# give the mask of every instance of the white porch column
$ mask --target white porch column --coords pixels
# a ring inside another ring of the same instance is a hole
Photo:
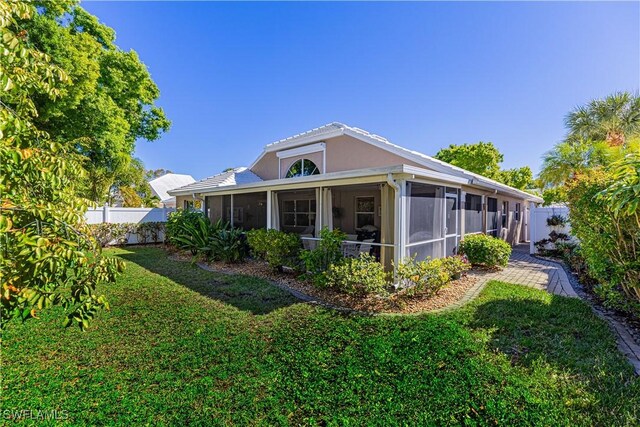
[[[464,238],[466,227],[465,221],[466,203],[466,192],[461,190],[460,191],[460,205],[458,211],[460,215],[459,222],[459,227],[460,241]]]
[[[272,226],[272,192],[271,190],[267,190],[267,203],[266,208],[267,212],[266,221],[266,228],[271,230]]]
[[[232,228],[234,225],[234,196],[232,193],[230,196],[230,224]]]
[[[315,233],[315,237],[320,237],[320,232],[322,228],[322,187],[315,188],[316,206],[316,214],[314,228]]]
[[[400,186],[400,191],[395,190],[395,210],[394,221],[395,225],[394,242],[395,249],[394,254],[394,262],[396,266],[404,259],[406,248],[406,210],[406,180],[400,180],[396,182]]]

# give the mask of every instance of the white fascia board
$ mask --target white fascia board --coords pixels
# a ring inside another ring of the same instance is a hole
[[[449,164],[433,158],[416,154],[409,150],[398,147],[390,143],[386,143],[346,128],[345,134],[369,143],[375,146],[435,170],[444,174],[457,176],[462,178],[466,178],[467,182],[473,183],[477,183],[480,187],[489,188],[500,191],[523,198],[527,200],[543,201],[543,199],[529,193],[514,188],[482,176],[458,167]]]
[[[312,144],[286,150],[277,151],[275,155],[279,158],[288,158],[317,152],[321,152],[326,149],[326,145],[323,141],[318,143]]]
[[[286,149],[292,148],[310,143],[317,142],[327,139],[332,138],[343,135],[346,131],[343,129],[337,129],[332,131],[304,137],[293,139],[289,141],[285,141],[268,145],[264,149],[265,153],[268,152],[280,151]]]

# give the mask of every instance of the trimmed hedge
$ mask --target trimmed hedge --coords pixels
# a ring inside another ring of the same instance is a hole
[[[483,234],[467,235],[460,243],[459,248],[459,253],[466,256],[469,262],[474,265],[479,265],[489,267],[505,267],[507,264],[512,251],[511,246],[506,242],[498,238]]]

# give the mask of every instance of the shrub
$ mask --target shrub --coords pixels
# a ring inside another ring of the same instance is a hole
[[[144,223],[102,223],[88,225],[92,235],[99,243],[103,247],[111,244],[122,245],[126,244],[129,240],[130,235],[136,234],[138,243],[158,243],[160,240],[160,234],[164,229],[165,226],[163,222],[146,222]]]
[[[385,293],[386,287],[388,283],[387,279],[388,275],[384,270],[382,264],[376,261],[375,257],[363,253],[357,258],[347,258],[338,263],[330,265],[325,274],[327,286],[333,288],[350,295],[357,295],[380,294]]]
[[[264,229],[253,229],[246,233],[247,242],[250,248],[252,256],[257,259],[266,260],[269,247],[269,242],[270,230]]]
[[[247,242],[254,257],[267,261],[271,268],[281,271],[284,266],[299,270],[300,264],[299,256],[301,248],[301,241],[298,235],[293,233],[288,233],[273,229],[257,229],[247,232]]]
[[[504,241],[498,238],[483,234],[467,235],[460,243],[459,249],[459,253],[466,256],[470,263],[474,265],[481,265],[489,267],[494,267],[498,266],[503,267],[507,265],[512,249],[510,245]]]
[[[202,254],[208,257],[211,253],[211,239],[216,229],[226,227],[223,223],[219,222],[214,226],[203,212],[185,209],[181,209],[170,214],[166,227],[167,238],[168,242],[183,250],[189,250],[193,255]]]
[[[455,256],[451,256],[441,259],[442,266],[452,279],[456,279],[460,277],[461,273],[470,269],[472,267],[466,257],[458,255]]]
[[[425,294],[430,296],[436,293],[451,281],[451,276],[445,267],[443,259],[424,260],[416,262],[414,256],[401,262],[396,268],[396,276],[401,286],[408,295]]]
[[[145,222],[136,225],[134,232],[137,237],[138,243],[159,243],[161,234],[165,229],[165,222]]]
[[[127,243],[129,235],[133,230],[136,224],[128,223],[100,223],[98,224],[93,224],[89,225],[89,228],[93,237],[97,240],[101,247],[104,247],[111,244],[122,245]]]
[[[618,296],[625,292],[628,298],[640,299],[640,212],[627,208],[638,200],[624,196],[624,192],[620,192],[610,189],[627,189],[619,184],[632,176],[634,171],[627,171],[626,178],[600,170],[594,170],[587,174],[579,174],[567,185],[568,191],[570,215],[572,223],[572,232],[580,241],[580,252],[588,268],[588,274],[601,284],[593,289],[604,300],[605,305],[616,306],[627,312],[633,304],[623,304]],[[617,209],[624,200],[628,202],[626,210]],[[636,316],[640,311],[635,311]]]
[[[331,265],[340,263],[344,257],[342,251],[342,243],[346,238],[346,234],[338,229],[330,230],[325,227],[320,231],[320,240],[315,249],[303,251],[300,256],[308,275],[316,286],[321,287],[326,286],[326,277],[325,273]]]
[[[229,263],[236,263],[244,261],[248,253],[248,248],[245,235],[242,229],[235,229],[224,227],[219,227],[210,238],[210,255],[213,259],[220,260]]]

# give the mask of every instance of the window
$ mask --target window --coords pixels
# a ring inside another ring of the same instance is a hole
[[[506,228],[508,225],[509,201],[503,201],[502,204],[502,219],[501,224],[502,222],[502,228]]]
[[[483,215],[482,208],[482,196],[467,193],[465,200],[465,210],[464,214],[465,218],[465,234],[482,233],[483,222],[482,215]]]
[[[315,175],[320,173],[316,165],[311,161],[307,159],[302,159],[293,163],[290,167],[285,177],[290,178],[306,176]]]
[[[191,200],[184,200],[183,205],[184,210],[193,210],[194,208],[194,202]]]
[[[290,227],[302,227],[313,226],[315,225],[316,205],[316,200],[285,200],[282,204],[282,213],[283,217],[282,225]]]
[[[356,197],[356,229],[359,229],[367,225],[374,225],[375,211],[375,201],[374,197]]]
[[[487,234],[491,235],[495,237],[497,236],[498,221],[497,212],[497,199],[489,197],[487,199],[487,231],[486,229]]]
[[[520,203],[516,203],[515,206],[514,219],[519,222],[521,218],[521,205]]]

